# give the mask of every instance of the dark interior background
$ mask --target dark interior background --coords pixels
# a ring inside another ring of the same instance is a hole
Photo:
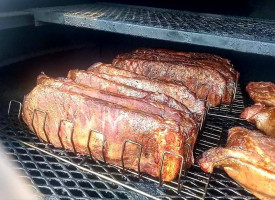
[[[85,69],[95,62],[110,62],[115,55],[121,52],[125,52],[140,47],[146,47],[165,48],[183,51],[188,51],[213,53],[230,59],[237,70],[241,72],[240,83],[244,86],[250,81],[275,81],[275,57],[244,53],[208,47],[204,47],[137,37],[79,28],[57,25],[48,24],[36,27],[32,26],[2,30],[0,32],[0,105],[7,104],[10,99],[19,99],[33,88],[36,83],[36,76],[43,71],[48,75],[53,77],[62,76],[66,76],[68,70],[74,68]],[[175,1],[174,0],[163,3],[159,1],[108,1],[123,3],[177,9],[198,12],[261,18],[275,20],[275,1],[269,0],[262,1],[258,0],[242,0],[218,1],[214,0],[204,1],[195,0],[191,1]],[[21,10],[33,7],[39,7],[63,5],[69,5],[94,2],[85,0],[64,0],[56,1],[34,0],[17,1],[13,0],[2,0],[0,4],[0,12]]]

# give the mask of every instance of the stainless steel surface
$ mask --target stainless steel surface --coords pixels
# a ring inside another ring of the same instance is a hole
[[[34,25],[34,20],[33,15],[31,12],[27,11],[15,11],[11,12],[8,12],[0,13],[0,30],[8,29],[12,28],[16,28],[24,26],[29,26]]]
[[[265,55],[275,56],[275,21],[270,20],[268,21],[249,18],[235,17],[187,12],[172,10],[115,4],[101,3],[94,4],[60,7],[53,7],[37,9],[32,10],[36,23],[44,22],[61,24],[80,27],[126,34],[164,40],[219,48]]]
[[[17,170],[23,171],[30,183],[43,193],[45,198],[68,199],[110,198],[111,199],[147,199],[152,196],[156,199],[243,199],[257,199],[226,175],[224,171],[216,169],[212,175],[203,172],[197,164],[192,165],[190,169],[182,172],[180,179],[181,184],[180,193],[176,193],[178,189],[177,180],[170,183],[165,182],[161,188],[158,179],[144,174],[139,177],[139,173],[118,167],[113,165],[109,165],[101,161],[97,161],[85,156],[76,155],[71,151],[55,148],[50,144],[46,144],[40,140],[24,126],[23,129],[18,121],[18,110],[20,110],[20,105],[13,102],[9,108],[10,122],[5,114],[0,116],[0,135],[1,141],[6,148],[7,154],[11,156],[13,161],[18,164]],[[225,144],[227,136],[228,129],[234,126],[244,126],[252,129],[254,126],[242,120],[239,120],[237,116],[241,111],[245,104],[240,88],[238,87],[235,100],[232,105],[220,108],[211,108],[206,117],[206,121],[199,135],[195,146],[194,155],[196,157],[209,148]]]

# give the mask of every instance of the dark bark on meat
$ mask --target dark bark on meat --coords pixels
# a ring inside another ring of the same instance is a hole
[[[49,137],[50,142],[56,147],[62,147],[58,137],[58,126],[61,119],[67,119],[72,121],[74,125],[74,129],[73,139],[77,152],[83,154],[88,154],[87,146],[89,130],[96,130],[104,134],[106,139],[105,152],[106,162],[121,166],[121,152],[123,142],[127,139],[140,143],[143,147],[141,161],[141,171],[149,174],[153,176],[159,176],[160,166],[162,152],[169,151],[182,155],[185,141],[179,126],[173,120],[168,123],[161,117],[134,110],[112,103],[72,92],[65,92],[48,86],[38,85],[25,97],[23,111],[23,119],[30,129],[34,131],[32,127],[32,116],[34,109],[38,108],[47,112],[45,127],[45,133],[42,126],[42,116],[37,112],[34,119],[34,127],[39,137],[46,141],[45,134]],[[181,159],[170,156],[164,163],[163,176],[163,180],[170,181],[176,177],[179,171]],[[138,149],[132,145],[127,145],[127,149],[124,158],[126,167],[137,170],[137,161]],[[102,137],[93,132],[90,142],[90,147],[92,151],[92,156],[97,159],[102,159],[101,149],[102,143]],[[61,125],[60,132],[65,149],[73,149],[71,141],[71,124],[65,123]]]
[[[230,104],[233,94],[225,91],[225,95],[223,95],[226,84],[226,79],[219,73],[212,69],[206,69],[195,65],[185,64],[177,64],[166,62],[151,61],[138,59],[115,59],[113,61],[113,65],[119,68],[123,69],[145,76],[152,78],[156,78],[164,81],[169,80],[177,81],[183,83],[190,91],[195,92],[196,90],[196,84],[199,83],[209,84],[210,88],[207,100],[210,102],[210,106],[216,106],[221,104],[221,99],[224,104]],[[207,87],[199,87],[202,88],[198,90],[197,94],[199,98],[207,98]]]
[[[186,64],[191,64],[207,68],[209,69],[210,68],[215,70],[219,73],[220,73],[225,77],[227,81],[230,81],[237,82],[239,74],[233,67],[227,59],[218,58],[218,56],[212,56],[209,54],[188,53],[184,52],[179,52],[163,49],[139,49],[130,53],[121,54],[116,57],[119,59],[138,59],[154,61],[169,62],[182,62]]]
[[[214,167],[219,167],[224,169],[229,176],[260,199],[275,199],[275,138],[263,135],[260,131],[251,131],[247,129],[239,127],[235,127],[229,130],[229,135],[226,147],[224,148],[221,147],[213,148],[203,153],[203,156],[198,161],[202,169],[206,172],[212,173]]]

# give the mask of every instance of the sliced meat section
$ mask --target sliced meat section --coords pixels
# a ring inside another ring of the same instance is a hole
[[[50,142],[56,147],[61,147],[63,142],[64,148],[73,150],[74,145],[76,152],[83,154],[88,154],[88,149],[87,147],[89,134],[91,131],[90,146],[92,156],[97,159],[102,159],[102,150],[103,136],[95,131],[101,132],[105,137],[104,154],[107,162],[113,164],[121,166],[121,162],[122,145],[127,139],[141,144],[143,148],[140,163],[140,170],[151,175],[156,177],[160,175],[161,158],[163,152],[168,151],[183,155],[185,140],[179,126],[172,120],[167,121],[160,116],[147,114],[112,103],[72,92],[65,92],[48,86],[38,85],[25,97],[23,111],[23,121],[27,124],[31,131],[35,130],[38,136],[46,141],[46,134]],[[164,164],[162,178],[167,181],[173,180],[178,174],[180,167],[181,159],[174,156],[167,155]],[[124,161],[125,167],[136,170],[138,165],[138,156],[139,148],[135,145],[127,144],[124,154]],[[32,117],[34,109],[39,109],[47,112],[44,130],[43,125],[44,114],[40,112],[35,112],[34,118],[32,127]],[[60,127],[61,144],[58,135],[59,124],[62,119],[70,120],[70,123],[63,121]]]
[[[260,199],[275,199],[275,139],[265,135],[258,131],[253,131],[239,127],[235,127],[229,130],[228,140],[225,148],[219,147],[211,149],[203,153],[202,157],[198,161],[203,171],[212,173],[214,167],[223,168],[229,176]]]
[[[173,98],[181,103],[187,107],[191,112],[200,114],[204,115],[204,103],[195,97],[193,93],[189,92],[189,91],[186,87],[179,84],[161,81],[155,79],[139,78],[132,78],[121,76],[112,76],[112,75],[96,73],[91,71],[75,70],[70,70],[68,77],[80,84],[86,84],[84,85],[92,86],[91,82],[93,78],[97,77],[111,81],[117,84],[121,84],[136,88],[137,89],[144,90],[149,92],[153,92],[162,93]],[[111,87],[115,87],[113,83]]]
[[[275,107],[266,107],[264,104],[260,103],[256,103],[256,104],[250,107],[246,108],[243,112],[240,117],[247,120],[249,122],[256,124],[256,127],[260,130],[267,134],[267,135],[275,137]]]
[[[226,80],[223,75],[212,69],[206,69],[196,65],[186,64],[178,64],[166,62],[152,61],[137,59],[115,59],[113,61],[113,65],[119,68],[139,74],[151,78],[156,78],[165,81],[169,80],[172,81],[177,81],[184,84],[190,91],[196,93],[196,86],[198,83],[209,84],[209,92],[207,87],[201,86],[197,91],[197,96],[203,99],[207,98],[210,103],[210,106],[216,106],[221,104],[222,102],[228,105],[233,97],[233,93],[227,93],[225,89],[226,85]],[[225,95],[222,94],[225,93]]]
[[[271,82],[251,82],[246,86],[246,90],[251,98],[252,98],[254,102],[262,103],[269,106],[275,106],[275,84]]]

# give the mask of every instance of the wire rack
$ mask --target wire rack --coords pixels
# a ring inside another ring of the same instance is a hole
[[[150,197],[161,199],[256,199],[255,197],[236,183],[221,170],[216,169],[211,175],[203,172],[197,164],[193,164],[191,168],[186,173],[182,173],[180,180],[183,186],[178,194],[177,189],[177,182],[166,183],[162,186],[159,186],[159,180],[144,174],[139,178],[138,173],[128,170],[124,170],[120,167],[109,165],[101,161],[94,160],[89,157],[76,155],[71,151],[56,148],[49,144],[44,143],[33,134],[26,126],[18,122],[18,105],[14,104],[10,109],[9,119],[6,111],[1,112],[0,121],[1,142],[7,151],[7,155],[12,162],[16,164],[16,169],[24,174],[21,178],[27,180],[30,186],[36,191],[39,197],[44,198],[67,200],[72,199],[79,199],[83,200],[92,198],[97,199],[150,199]],[[235,126],[243,126],[249,128],[254,128],[254,126],[238,118],[245,105],[242,93],[238,86],[235,101],[229,106],[223,106],[210,109],[203,127],[198,137],[194,151],[195,158],[209,148],[221,145],[225,145],[227,136],[228,129]],[[123,187],[125,186],[135,189],[133,190]],[[111,179],[107,180],[98,175]]]
[[[221,48],[266,55],[275,55],[275,42],[274,29],[275,21],[270,21],[248,18],[234,17],[197,13],[155,8],[105,3],[95,3],[97,4],[80,5],[61,7],[53,7],[37,9],[32,9],[35,20],[38,24],[42,22],[54,23],[114,32],[157,39],[201,45]]]

